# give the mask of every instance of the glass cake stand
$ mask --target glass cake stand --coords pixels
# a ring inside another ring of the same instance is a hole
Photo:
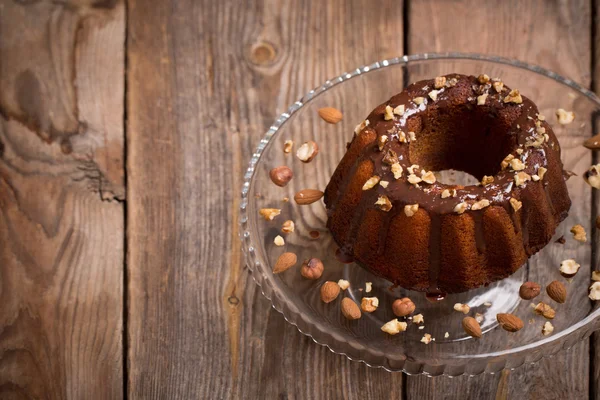
[[[303,97],[278,118],[261,141],[249,164],[242,191],[240,230],[242,245],[252,276],[274,308],[301,332],[332,351],[375,367],[415,374],[459,376],[491,373],[533,362],[574,345],[600,327],[598,306],[587,298],[596,240],[592,189],[581,178],[593,161],[593,152],[583,147],[582,142],[594,132],[600,109],[600,101],[594,94],[568,79],[539,67],[504,58],[471,54],[444,53],[407,56],[386,60],[352,70],[326,82]],[[356,264],[344,264],[335,257],[336,245],[326,228],[326,210],[322,201],[300,207],[293,200],[295,193],[306,188],[324,190],[356,127],[373,108],[400,91],[409,83],[453,72],[474,75],[482,73],[501,78],[505,83],[533,100],[552,125],[561,144],[564,168],[577,173],[567,181],[573,204],[569,216],[558,228],[554,239],[512,276],[483,288],[459,294],[450,294],[443,301],[429,302],[424,294],[393,287],[388,281],[376,277]],[[391,336],[379,330],[384,323],[394,318],[391,307],[393,299],[409,296],[424,317],[424,329],[408,321],[407,331]],[[379,298],[379,308],[373,313],[363,313],[359,320],[349,321],[340,312],[341,298],[350,297],[359,304],[363,296]],[[452,309],[456,302],[470,305],[469,315],[480,318],[483,335],[482,339],[473,339],[465,334],[460,323],[465,315]],[[320,301],[320,286],[327,280],[336,281],[340,279],[348,280],[351,286],[330,304]],[[548,302],[556,311],[556,317],[551,321],[555,329],[550,336],[542,336],[543,316],[534,315],[532,305],[540,301]],[[313,281],[302,278],[299,264],[311,257],[321,258],[325,266],[323,277]],[[515,333],[506,332],[496,323],[496,313],[512,312],[524,320],[525,328]],[[543,290],[552,280],[559,280],[567,286],[568,298],[565,304],[554,303]],[[269,179],[269,171],[279,165],[288,165],[295,175],[286,187],[277,187]],[[313,139],[321,150],[312,162],[304,164],[294,155],[300,144]],[[271,273],[277,258],[285,251],[297,253],[298,259],[296,266],[280,274]],[[521,300],[518,295],[519,286],[528,279],[542,285],[542,294],[532,301]],[[328,106],[343,110],[343,120],[336,124],[328,124],[318,116],[317,109]],[[562,260],[574,258],[582,266],[573,279],[562,278],[558,269]],[[568,125],[559,125],[554,115],[557,108],[575,111],[576,120]],[[570,229],[575,224],[584,225],[589,241],[583,244],[573,239]],[[268,222],[258,214],[261,208],[281,208],[281,215]],[[281,224],[287,220],[294,220],[295,232],[288,234],[281,234]],[[294,149],[287,155],[283,150],[286,140],[294,141]],[[279,234],[285,238],[285,246],[276,246],[273,240]],[[420,341],[426,332],[436,339],[428,344]],[[372,292],[366,293],[366,282],[372,282]],[[554,241],[564,236],[566,242],[562,244]]]

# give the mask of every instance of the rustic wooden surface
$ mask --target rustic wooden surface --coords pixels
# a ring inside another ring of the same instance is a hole
[[[386,398],[411,399],[600,398],[600,336],[583,342],[549,360],[496,375],[450,379],[392,374],[347,360],[310,341],[274,311],[248,275],[239,250],[237,212],[243,172],[254,148],[275,117],[297,98],[330,77],[368,62],[408,53],[443,51],[483,52],[517,58],[547,67],[588,86],[598,82],[594,11],[593,1],[480,1],[476,3],[446,0],[258,1],[140,1],[0,1],[0,393],[0,398]],[[592,257],[593,246],[582,247],[582,257]]]

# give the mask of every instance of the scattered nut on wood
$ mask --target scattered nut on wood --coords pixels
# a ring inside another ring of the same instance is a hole
[[[567,291],[564,285],[560,282],[555,280],[550,283],[546,288],[547,294],[556,302],[561,304],[565,303],[567,295]]]
[[[424,343],[425,344],[429,344],[430,342],[434,340],[431,335],[432,334],[427,333],[426,332],[422,338],[421,338],[420,342]]]
[[[542,315],[544,318],[549,319],[553,319],[555,316],[555,310],[549,305],[543,302],[539,302],[534,308],[534,313],[538,315]]]
[[[296,155],[302,162],[307,163],[311,161],[315,158],[319,151],[317,144],[313,141],[306,142],[297,150]]]
[[[554,327],[551,323],[550,321],[546,321],[543,326],[542,329],[542,334],[543,336],[547,336],[553,333],[554,329]]]
[[[335,108],[331,107],[323,107],[325,108],[320,108],[318,111],[319,116],[326,122],[331,124],[335,124],[341,121],[343,117],[343,115],[341,111]]]
[[[342,313],[347,319],[351,320],[355,320],[361,318],[361,312],[357,304],[353,300],[346,296],[341,303],[341,309]]]
[[[292,151],[294,142],[291,140],[286,140],[284,143],[284,148],[283,150],[286,154],[291,152]]]
[[[566,278],[570,278],[574,277],[580,268],[580,264],[578,264],[575,260],[571,259],[566,259],[568,260],[563,260],[559,268],[559,273]]]
[[[392,307],[393,312],[396,316],[401,317],[406,316],[414,312],[416,308],[415,304],[413,302],[410,298],[403,298],[401,299],[397,299],[393,302]]]
[[[263,208],[259,210],[259,214],[265,218],[265,220],[270,221],[280,214],[281,210],[280,209],[272,208]]]
[[[423,324],[424,322],[424,316],[421,314],[417,314],[412,317],[412,322],[415,324]]]
[[[369,313],[373,312],[378,308],[379,302],[378,298],[376,297],[363,297],[361,300],[361,310],[365,312],[369,312]]]
[[[329,303],[335,300],[338,296],[341,290],[337,283],[332,281],[326,281],[321,287],[320,291],[321,299],[324,303]]]
[[[324,193],[321,191],[314,189],[305,189],[300,191],[294,195],[294,199],[298,205],[308,205],[313,203],[317,201],[323,197]]]
[[[540,294],[541,289],[540,285],[534,282],[529,281],[522,284],[519,290],[519,294],[521,298],[526,300],[530,300],[534,298]]]
[[[572,111],[567,111],[561,108],[560,108],[556,110],[556,117],[559,124],[563,125],[570,124],[575,119],[575,115]]]
[[[269,173],[270,178],[274,184],[280,187],[284,187],[290,182],[293,177],[293,172],[289,167],[285,166],[280,166],[272,169]]]
[[[498,313],[497,316],[497,320],[501,327],[505,330],[509,332],[516,332],[523,328],[524,325],[522,320],[514,314],[504,313]]]
[[[317,258],[311,258],[304,261],[301,268],[301,275],[305,278],[312,280],[320,279],[324,270],[324,266],[321,260]]]
[[[291,220],[286,220],[282,225],[281,231],[286,234],[293,233],[295,229],[295,225],[293,221]]]
[[[462,321],[462,325],[465,332],[472,337],[477,338],[481,338],[482,334],[481,328],[477,320],[476,320],[472,317],[465,317]]]
[[[574,225],[569,232],[573,233],[574,239],[581,242],[586,242],[587,240],[586,232],[583,226],[579,224],[576,225]]]
[[[297,261],[297,257],[296,254],[290,252],[286,252],[279,256],[273,269],[273,273],[277,274],[285,271],[295,265]]]

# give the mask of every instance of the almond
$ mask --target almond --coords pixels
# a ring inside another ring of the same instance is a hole
[[[320,108],[318,111],[319,116],[326,122],[331,124],[335,124],[341,121],[343,117],[343,115],[341,111],[335,108],[331,107],[323,107],[325,108]]]
[[[392,305],[392,309],[395,315],[401,317],[408,315],[415,311],[416,307],[412,300],[406,297],[404,298],[395,300]]]
[[[503,329],[510,332],[515,332],[523,328],[524,325],[521,319],[514,315],[505,313],[497,314],[497,320]]]
[[[293,172],[289,167],[285,166],[281,166],[272,169],[269,174],[271,179],[274,184],[280,187],[286,186],[293,177]]]
[[[345,297],[341,303],[341,309],[342,313],[347,319],[351,320],[355,320],[361,318],[361,312],[358,306],[351,298]]]
[[[519,294],[521,298],[526,300],[530,300],[534,298],[540,294],[541,289],[540,285],[534,282],[529,281],[522,284],[519,290]]]
[[[588,139],[584,142],[584,146],[589,149],[594,150],[600,150],[600,134],[598,134]]]
[[[340,292],[340,288],[336,282],[330,281],[326,281],[321,287],[320,293],[321,295],[321,300],[326,303],[330,303],[337,298]]]
[[[273,269],[273,273],[277,274],[287,270],[296,264],[297,258],[296,254],[290,252],[286,252],[281,255],[278,259]]]
[[[549,284],[546,288],[547,293],[552,299],[558,303],[562,304],[566,302],[567,293],[566,289],[561,282],[555,280]]]
[[[479,324],[475,318],[471,317],[465,317],[462,321],[462,326],[466,333],[472,337],[477,338],[481,338],[482,334],[481,328]]]
[[[294,198],[297,204],[302,205],[308,205],[313,203],[317,201],[323,197],[324,193],[321,191],[314,189],[304,189],[295,194]]]
[[[302,162],[307,163],[313,160],[318,153],[318,148],[317,144],[313,141],[306,142],[297,150],[296,155]]]

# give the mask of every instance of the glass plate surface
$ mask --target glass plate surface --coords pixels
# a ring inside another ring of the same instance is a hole
[[[504,58],[471,54],[446,53],[408,56],[386,60],[352,70],[326,82],[295,103],[275,121],[260,143],[245,174],[240,213],[240,236],[247,263],[254,279],[275,309],[304,334],[334,352],[376,367],[416,374],[459,376],[491,373],[533,362],[572,346],[600,327],[600,310],[587,297],[592,265],[592,247],[595,239],[591,188],[582,180],[582,175],[594,161],[592,152],[581,145],[596,130],[600,101],[594,94],[568,79],[539,67]],[[501,78],[506,84],[533,100],[552,126],[560,142],[565,169],[578,173],[566,182],[573,202],[569,216],[558,228],[552,241],[512,276],[483,288],[460,294],[449,295],[442,301],[432,303],[421,293],[391,287],[390,283],[377,277],[355,264],[344,264],[335,257],[336,245],[326,228],[326,210],[322,201],[306,206],[298,206],[293,199],[295,193],[306,188],[324,190],[357,125],[378,105],[402,90],[409,83],[453,72],[475,75],[482,73]],[[409,321],[407,331],[394,336],[381,332],[380,327],[394,317],[390,306],[394,298],[410,296],[425,320],[423,329]],[[339,311],[342,296],[352,297],[359,305],[361,297],[379,297],[379,308],[373,313],[364,313],[358,321],[347,321]],[[454,303],[467,303],[471,308],[469,315],[481,314],[483,337],[477,340],[465,335],[461,325],[463,314],[453,310]],[[320,287],[326,280],[347,279],[352,285],[329,305],[320,301]],[[556,318],[552,320],[555,330],[551,336],[543,336],[540,329],[546,320],[532,312],[532,305],[539,301],[547,302],[556,309]],[[311,257],[321,258],[326,269],[319,280],[309,281],[300,275],[300,263]],[[495,316],[500,312],[513,312],[524,321],[525,327],[517,333],[509,333],[498,327]],[[277,187],[269,179],[269,170],[280,165],[287,165],[294,171],[294,178],[285,188]],[[543,288],[554,279],[564,282],[569,294],[565,304],[557,304],[549,299]],[[304,164],[294,155],[300,144],[313,139],[321,150],[312,162]],[[285,250],[298,254],[298,265],[280,274],[271,273],[277,259]],[[526,280],[534,280],[542,285],[542,294],[532,301],[521,300],[518,295],[519,286]],[[343,120],[335,125],[324,123],[316,111],[325,106],[335,107],[343,111]],[[581,265],[578,275],[569,280],[560,276],[558,268],[563,259],[575,258]],[[560,126],[554,116],[557,107],[574,111],[577,117],[572,124]],[[572,239],[570,228],[576,224],[584,225],[589,241],[584,245]],[[259,215],[260,208],[279,208],[282,214],[268,222]],[[289,218],[295,222],[295,232],[286,235],[280,232],[281,224]],[[286,139],[295,142],[291,154],[282,152]],[[279,248],[273,243],[276,235],[282,235],[287,243]],[[436,340],[426,345],[420,341],[426,332]],[[365,294],[365,282],[372,282],[372,292]],[[565,244],[554,243],[562,235],[566,240]]]

